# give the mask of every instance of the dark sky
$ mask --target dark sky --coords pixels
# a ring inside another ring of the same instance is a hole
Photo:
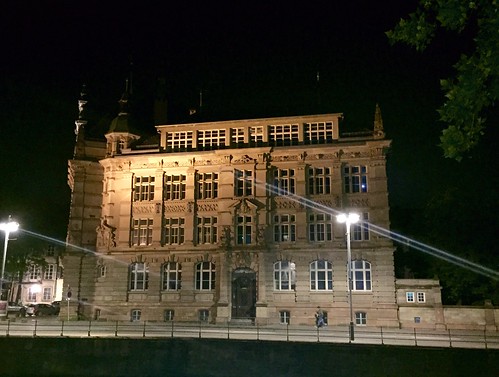
[[[442,125],[438,123],[436,109],[444,101],[438,81],[453,74],[452,67],[463,48],[462,39],[440,34],[429,50],[422,54],[403,46],[390,46],[384,33],[416,7],[417,2],[412,0],[356,1],[327,0],[293,5],[289,2],[243,2],[239,5],[225,2],[178,2],[184,5],[157,5],[147,1],[129,5],[107,1],[50,1],[4,5],[0,17],[2,58],[0,62],[0,169],[2,176],[0,187],[0,216],[14,215],[24,228],[61,238],[65,236],[70,195],[66,180],[68,159],[72,157],[77,101],[82,83],[87,84],[90,103],[103,117],[115,117],[132,60],[135,113],[143,131],[153,133],[152,99],[157,77],[165,76],[171,122],[183,119],[189,107],[196,106],[202,89],[204,109],[215,119],[279,116],[334,112],[345,113],[344,131],[372,127],[375,104],[380,103],[387,135],[393,142],[389,168],[391,206],[411,207],[421,205],[433,189],[453,179],[471,166],[444,160],[437,146]]]

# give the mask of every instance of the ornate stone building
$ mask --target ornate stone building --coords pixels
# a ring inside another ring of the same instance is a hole
[[[81,97],[74,158],[69,161],[68,179],[72,194],[65,263],[65,291],[72,291],[70,316],[90,319],[162,321],[166,320],[223,323],[230,321],[253,321],[260,324],[313,324],[315,310],[319,305],[327,314],[329,324],[346,324],[350,322],[345,226],[336,222],[336,214],[356,211],[362,220],[351,228],[352,262],[352,293],[355,322],[360,325],[398,326],[392,241],[373,231],[373,226],[389,229],[389,213],[385,153],[391,144],[384,136],[380,110],[376,108],[374,123],[369,132],[350,134],[340,132],[341,113],[214,122],[157,125],[157,138],[144,139],[131,127],[126,94],[121,100],[122,109],[110,125],[104,140],[92,141],[85,137],[85,98]]]

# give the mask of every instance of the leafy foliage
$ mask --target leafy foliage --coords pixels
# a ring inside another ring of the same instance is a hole
[[[419,8],[406,19],[401,19],[394,29],[386,33],[391,43],[402,42],[414,47],[419,51],[423,51],[432,41],[438,28],[459,33],[468,32],[475,33],[474,50],[470,55],[463,54],[455,66],[457,77],[440,81],[447,100],[439,110],[440,119],[448,125],[440,137],[440,144],[445,156],[459,161],[476,146],[484,133],[487,109],[495,104],[499,96],[499,11],[498,0],[420,0]]]

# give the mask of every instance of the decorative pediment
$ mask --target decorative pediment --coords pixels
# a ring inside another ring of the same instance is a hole
[[[229,206],[232,208],[238,213],[244,213],[249,214],[254,213],[264,206],[262,204],[257,201],[253,199],[252,199],[243,198]]]

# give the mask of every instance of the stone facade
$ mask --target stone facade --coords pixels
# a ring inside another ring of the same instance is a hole
[[[378,107],[372,131],[352,135],[340,134],[339,125],[342,114],[331,114],[156,126],[159,137],[155,143],[143,143],[127,122],[128,114],[124,107],[106,135],[106,142],[85,140],[82,116],[77,123],[77,139],[74,158],[69,161],[69,180],[72,196],[68,235],[68,252],[65,258],[65,282],[73,292],[70,317],[107,320],[190,321],[205,320],[214,323],[249,321],[261,324],[313,324],[315,310],[319,305],[327,314],[329,324],[346,324],[350,321],[345,225],[337,223],[335,215],[345,212],[358,212],[362,221],[352,226],[353,306],[357,323],[375,326],[399,326],[396,298],[392,242],[374,229],[389,229],[389,213],[385,153],[391,142],[385,139]]]

